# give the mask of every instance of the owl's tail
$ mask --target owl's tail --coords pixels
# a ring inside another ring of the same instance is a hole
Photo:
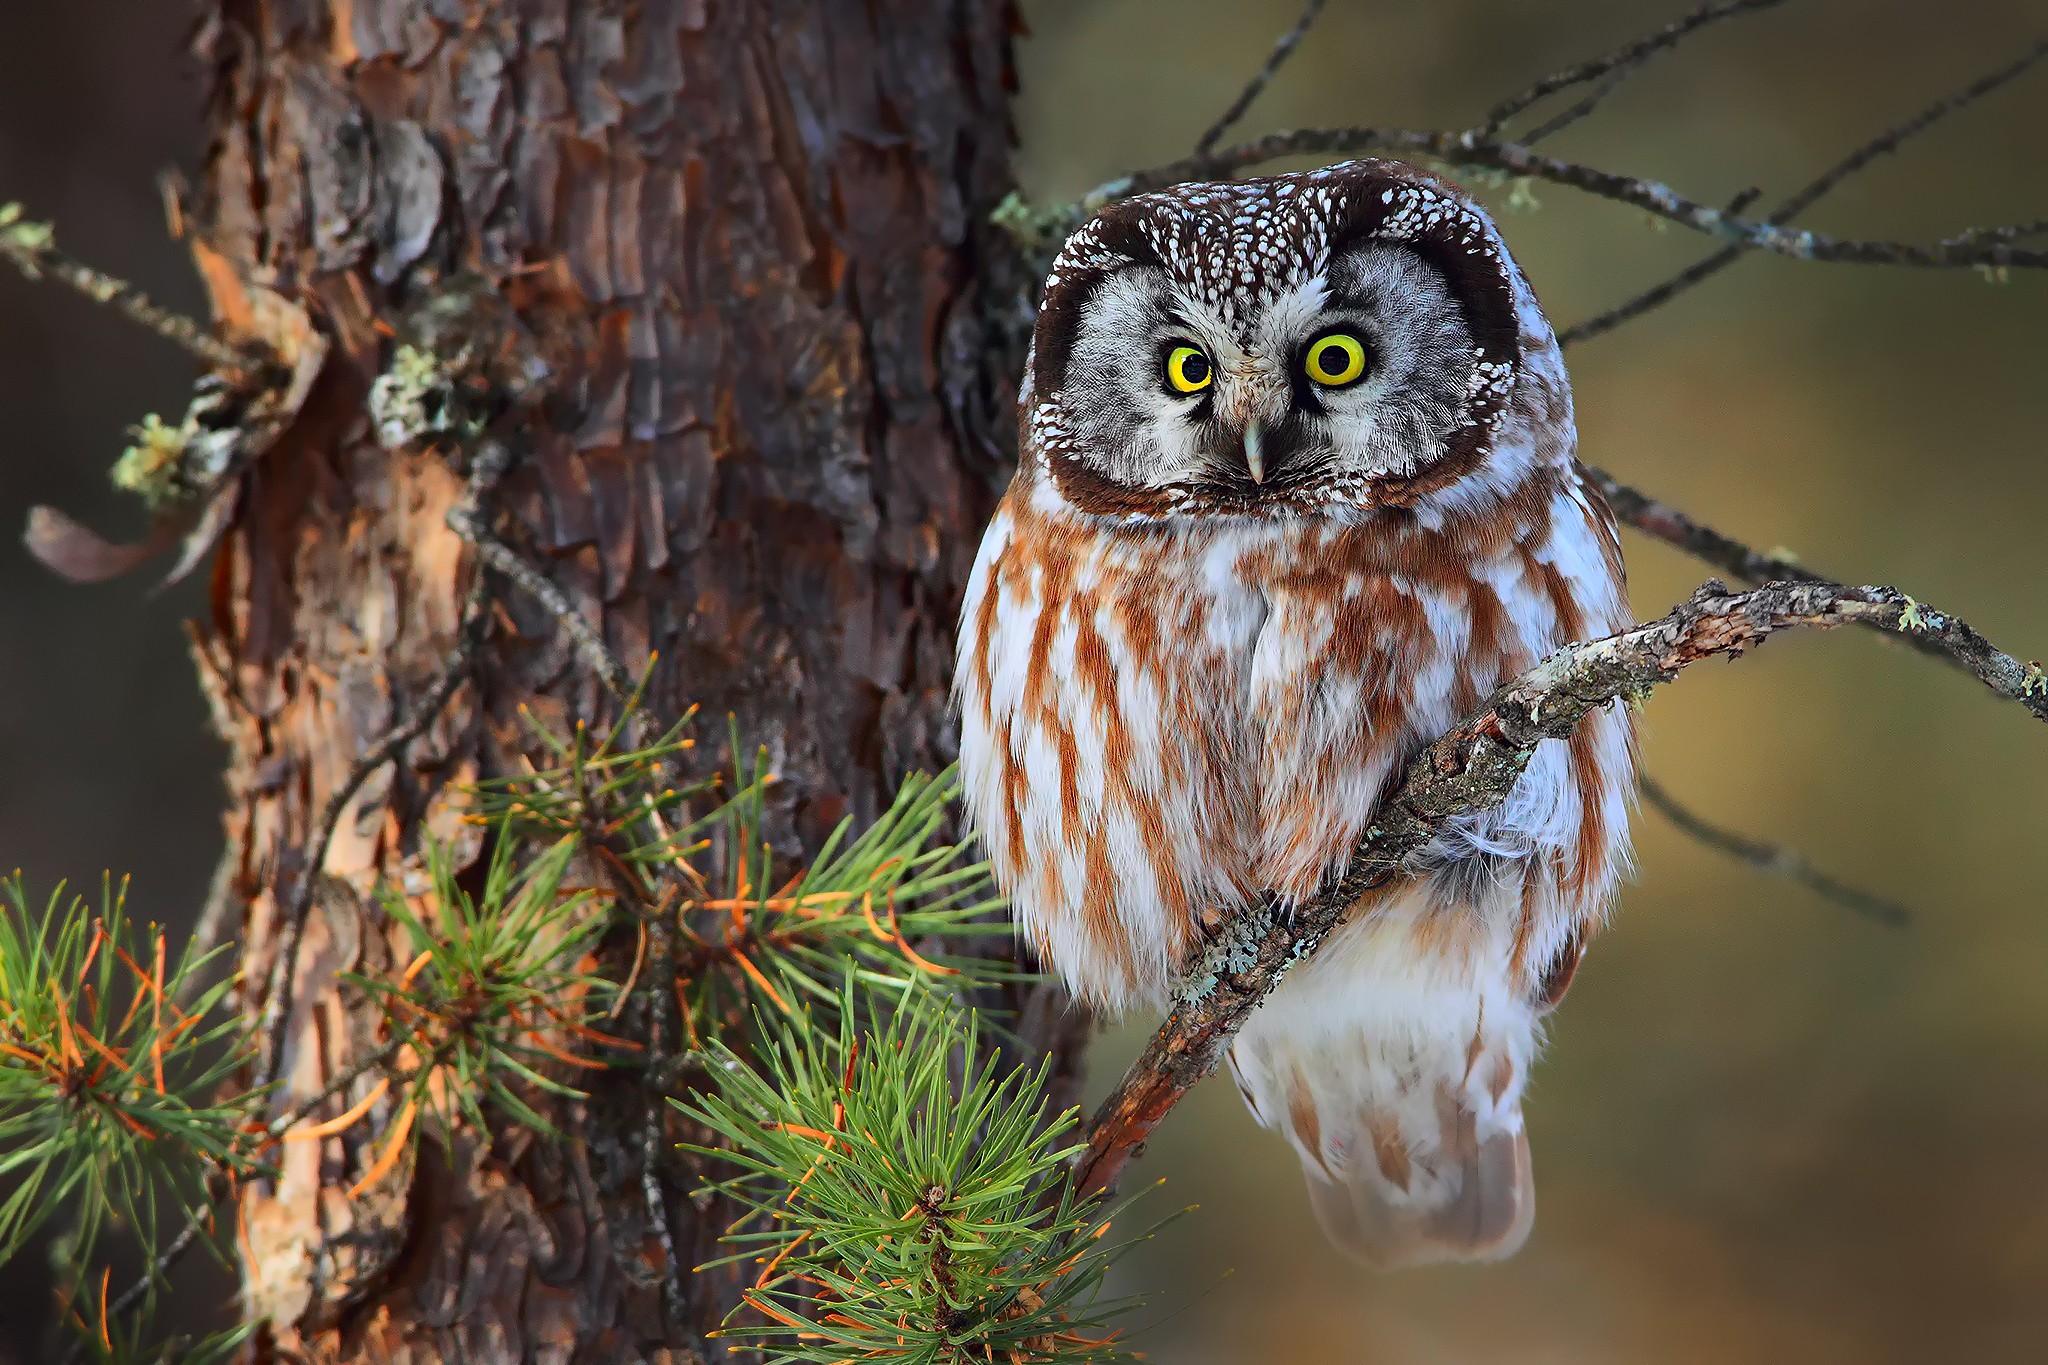
[[[1428,907],[1410,903],[1341,927],[1312,960],[1289,976],[1247,1023],[1230,1052],[1232,1072],[1257,1121],[1286,1135],[1300,1156],[1318,1220],[1334,1244],[1377,1269],[1507,1257],[1524,1243],[1534,1219],[1533,1178],[1519,1100],[1537,1045],[1537,1009],[1514,989],[1506,954],[1475,936],[1446,933]]]

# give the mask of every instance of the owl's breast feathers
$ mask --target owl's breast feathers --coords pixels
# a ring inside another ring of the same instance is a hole
[[[1021,927],[1078,994],[1101,1008],[1162,1001],[1209,924],[1267,891],[1302,899],[1347,858],[1407,758],[1561,643],[1606,634],[1628,623],[1612,518],[1583,487],[1568,458],[1539,462],[1501,496],[1430,514],[1385,511],[1354,520],[1214,518],[1132,526],[1077,514],[1042,475],[1029,470],[1013,485],[986,537],[968,591],[957,682],[969,809]],[[1432,906],[1410,930],[1424,940],[1511,935],[1510,974],[1541,995],[1601,911],[1622,855],[1630,771],[1629,720],[1603,711],[1567,741],[1546,741],[1506,805],[1447,831],[1414,865]]]

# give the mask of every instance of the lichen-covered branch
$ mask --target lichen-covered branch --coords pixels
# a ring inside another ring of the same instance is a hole
[[[1481,710],[1413,757],[1340,877],[1308,901],[1287,911],[1271,900],[1238,916],[1186,977],[1165,1022],[1097,1113],[1074,1177],[1082,1192],[1113,1189],[1135,1151],[1193,1085],[1214,1071],[1243,1022],[1292,967],[1312,954],[1360,896],[1392,878],[1451,818],[1495,807],[1509,795],[1539,742],[1568,736],[1580,720],[1600,706],[1637,699],[1701,659],[1742,654],[1783,629],[1858,624],[1933,642],[2004,695],[1981,658],[1982,637],[1963,623],[1886,587],[1853,588],[1814,582],[1776,583],[1738,594],[1712,579],[1666,616],[1601,640],[1569,645],[1496,692]],[[2020,699],[2039,717],[2048,720],[2048,685]]]
[[[1846,586],[1817,574],[1783,555],[1762,553],[1703,524],[1681,510],[1630,487],[1598,467],[1582,466],[1583,473],[1624,523],[1689,554],[1741,581],[1755,585],[1779,582],[1810,583],[1846,591]],[[1892,633],[1917,650],[1970,674],[2002,697],[2019,703],[2041,720],[2048,720],[2048,675],[2038,663],[2022,661],[1998,649],[1966,623],[1915,603],[1912,608],[1922,629]],[[1864,621],[1877,629],[1889,629],[1878,622]]]
[[[1204,156],[1195,156],[1115,181],[1090,193],[1086,206],[1185,181],[1219,177],[1289,156],[1380,152],[1487,169],[1561,185],[1643,211],[1745,249],[1758,249],[1804,260],[1933,268],[1987,267],[2048,268],[2048,251],[2020,247],[1996,228],[1928,244],[1837,237],[1751,219],[1696,201],[1657,181],[1623,175],[1547,156],[1523,144],[1492,139],[1475,130],[1457,131],[1352,127],[1308,129],[1279,133]]]
[[[232,372],[249,369],[263,362],[213,337],[200,323],[157,304],[130,282],[105,274],[57,250],[51,225],[25,220],[20,204],[0,204],[0,257],[5,257],[32,280],[47,276],[70,286],[97,302],[108,305],[214,368]]]

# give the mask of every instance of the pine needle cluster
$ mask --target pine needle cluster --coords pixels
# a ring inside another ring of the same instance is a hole
[[[1075,1112],[1045,1115],[1045,1070],[1012,1069],[983,1050],[977,1015],[942,990],[917,988],[898,996],[890,1013],[867,1028],[849,976],[832,1027],[791,1027],[754,1059],[714,1045],[716,1089],[675,1103],[723,1142],[697,1149],[738,1169],[713,1187],[749,1210],[725,1240],[742,1249],[727,1260],[763,1266],[725,1334],[759,1339],[776,1362],[1068,1362],[1129,1360],[1109,1322],[1134,1301],[1103,1297],[1103,1279],[1127,1243],[1108,1239],[1115,1212],[1073,1197],[1064,1162],[1079,1149]]]
[[[201,984],[213,956],[188,950],[173,956],[163,929],[132,924],[125,909],[125,886],[105,885],[97,909],[57,888],[38,913],[18,876],[0,883],[0,1177],[13,1186],[0,1212],[0,1264],[6,1263],[52,1219],[64,1228],[62,1259],[70,1279],[87,1263],[110,1219],[132,1228],[149,1246],[169,1210],[185,1216],[209,1202],[205,1187],[215,1172],[247,1172],[255,1159],[243,1098],[215,1098],[245,1059],[238,1020],[220,1007],[230,983]]]

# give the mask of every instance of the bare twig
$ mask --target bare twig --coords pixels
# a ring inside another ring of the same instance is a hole
[[[1764,222],[1774,227],[1788,224],[1848,178],[1943,120],[2017,78],[2048,55],[2048,39],[2035,43],[2024,55],[1862,144],[1773,210]],[[1749,248],[1738,245],[1723,248],[1613,308],[1561,331],[1559,345],[1568,346],[1598,336],[1667,302],[1725,269],[1745,254]],[[1943,245],[1970,246],[1996,242],[2008,243],[2048,229],[2048,220],[2002,228],[1968,230],[1949,239]],[[1732,205],[1728,213],[1740,212]]]
[[[1208,155],[1188,158],[1102,185],[1083,200],[1084,210],[1133,193],[1188,181],[1222,176],[1288,156],[1385,152],[1495,170],[1574,188],[1592,196],[1627,205],[1734,245],[1806,260],[1931,268],[1991,267],[2048,268],[2048,252],[2014,246],[1998,228],[1933,244],[1843,238],[1751,220],[1694,200],[1659,182],[1621,175],[1547,156],[1519,143],[1490,140],[1471,132],[1352,127],[1309,129],[1276,134]]]
[[[1200,136],[1194,149],[1197,156],[1209,152],[1227,131],[1236,124],[1264,90],[1319,18],[1328,0],[1310,0],[1294,25],[1276,41],[1265,62],[1223,114]]]
[[[1076,1163],[1075,1183],[1084,1193],[1112,1189],[1135,1150],[1188,1090],[1216,1068],[1236,1031],[1291,967],[1314,952],[1348,909],[1368,892],[1400,874],[1403,863],[1453,817],[1497,806],[1510,793],[1538,742],[1568,736],[1579,721],[1599,706],[1642,695],[1700,659],[1741,654],[1782,629],[1860,624],[1939,640],[1977,673],[1974,651],[1958,644],[1960,632],[1981,641],[1967,626],[1887,588],[1847,588],[1817,583],[1778,583],[1737,595],[1712,580],[1667,616],[1604,639],[1567,646],[1495,693],[1484,708],[1414,757],[1339,879],[1305,903],[1287,910],[1270,899],[1239,914],[1182,983],[1168,1017],[1094,1117],[1087,1150]]]
[[[1638,774],[1638,789],[1643,801],[1685,835],[1708,848],[1747,865],[1765,874],[1785,878],[1811,891],[1820,898],[1890,927],[1901,927],[1911,923],[1912,915],[1906,907],[1834,878],[1795,849],[1757,839],[1714,825],[1678,801],[1663,785],[1646,774]]]
[[[598,631],[576,608],[562,591],[531,565],[497,535],[476,506],[453,508],[447,517],[451,527],[472,545],[482,560],[538,601],[567,633],[585,664],[618,700],[629,703],[635,689],[632,677],[611,653]],[[501,468],[509,457],[503,446],[493,441],[485,445],[478,461],[492,460]]]
[[[212,336],[202,324],[153,302],[131,283],[103,273],[69,257],[55,247],[51,225],[23,220],[19,204],[0,205],[0,253],[32,280],[48,276],[66,284],[99,303],[107,305],[218,370],[240,372],[262,365],[262,358],[246,354]]]
[[[1495,138],[1509,120],[1552,94],[1605,77],[1626,78],[1651,57],[1674,46],[1698,30],[1725,19],[1778,6],[1784,0],[1729,0],[1719,4],[1705,4],[1681,19],[1598,58],[1554,73],[1495,106],[1477,131],[1482,138]]]

